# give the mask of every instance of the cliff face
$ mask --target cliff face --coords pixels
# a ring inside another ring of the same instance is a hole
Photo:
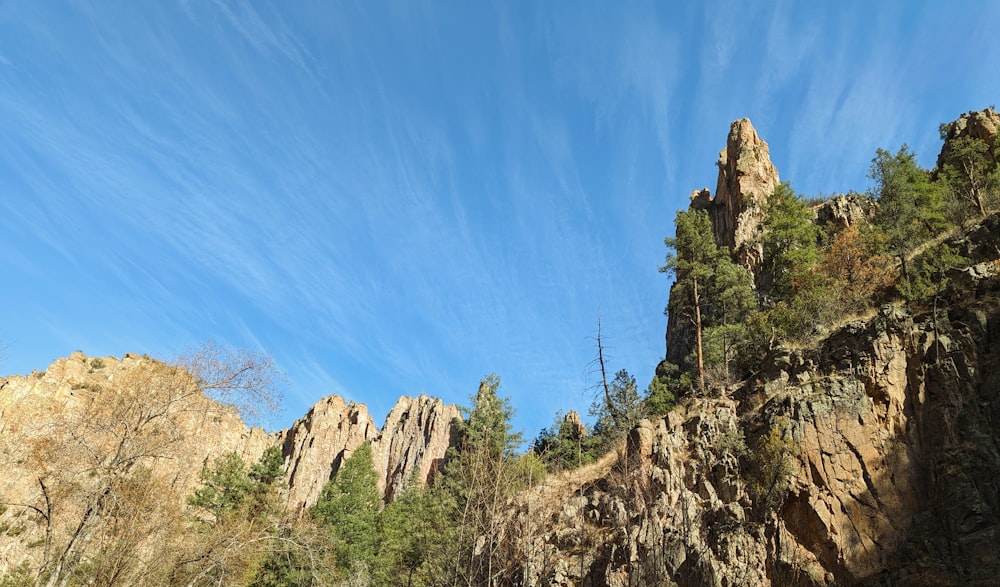
[[[779,349],[768,356],[752,379],[712,397],[692,398],[662,420],[642,422],[615,457],[597,466],[551,479],[525,497],[507,520],[523,538],[517,547],[532,585],[995,585],[1000,574],[1000,427],[1000,214],[994,214],[948,243],[971,261],[967,269],[950,273],[951,288],[935,308],[884,305],[874,316],[842,325],[813,349]],[[694,193],[690,207],[709,211],[717,244],[732,247],[734,258],[754,273],[761,267],[760,228],[767,196],[778,180],[749,122],[736,121],[722,157],[716,197],[705,190]],[[841,228],[870,219],[875,205],[862,195],[836,197],[814,208],[815,222]],[[949,126],[943,154],[954,139],[968,135],[995,144],[1000,119],[992,109],[966,115]],[[677,363],[692,350],[691,326],[669,317],[666,360]],[[787,474],[773,475],[776,463],[788,464]]]
[[[769,356],[759,375],[724,397],[695,399],[661,421],[641,423],[614,463],[570,479],[554,478],[524,501],[513,521],[528,538],[521,546],[535,585],[994,585],[1000,572],[1000,401],[1000,249],[1000,215],[976,232],[981,238],[967,246],[981,258],[992,256],[955,296],[948,310],[918,312],[888,305],[869,320],[848,323],[812,350],[782,350]],[[760,458],[756,440],[773,428],[787,444],[792,473],[787,493],[774,503],[749,487]]]
[[[254,462],[275,439],[259,428],[248,428],[234,410],[222,407],[199,393],[173,393],[161,396],[153,378],[164,363],[128,353],[120,360],[114,357],[90,358],[77,351],[69,357],[56,360],[44,371],[25,376],[16,375],[0,380],[0,441],[13,444],[3,446],[8,455],[23,457],[14,460],[25,469],[7,477],[7,487],[33,485],[35,476],[23,454],[26,446],[17,442],[47,435],[53,446],[65,440],[63,436],[74,431],[67,426],[73,415],[90,413],[88,419],[95,423],[104,418],[134,415],[134,411],[126,403],[131,399],[123,395],[109,406],[97,401],[104,394],[118,395],[126,386],[145,390],[149,410],[159,409],[171,416],[171,435],[163,441],[170,444],[170,459],[164,459],[161,465],[169,468],[174,480],[173,485],[185,491],[196,486],[202,465],[226,453],[235,452],[245,460]],[[180,388],[193,383],[185,373],[169,385]],[[173,412],[168,411],[174,406],[182,406]],[[106,414],[105,409],[117,410]]]
[[[248,428],[234,410],[222,407],[199,393],[190,397],[191,405],[176,413],[175,448],[168,462],[174,486],[183,498],[198,485],[201,467],[232,451],[248,462],[256,461],[267,446],[280,445],[285,459],[288,504],[298,510],[314,505],[324,484],[332,478],[342,463],[362,442],[371,441],[380,490],[389,502],[413,476],[426,483],[440,465],[449,446],[453,421],[461,416],[457,407],[426,396],[399,398],[380,432],[363,404],[348,403],[336,395],[322,399],[288,429],[270,435],[258,428]],[[24,448],[16,441],[26,433],[33,438],[56,426],[53,421],[91,410],[97,394],[117,394],[116,385],[163,365],[158,361],[137,356],[90,358],[78,352],[67,358],[55,360],[45,371],[26,376],[14,376],[0,380],[0,436],[9,455],[17,457]],[[24,458],[19,458],[25,469],[10,477],[0,490],[18,494],[33,491],[34,472]]]
[[[422,482],[428,481],[443,460],[450,444],[453,420],[462,418],[455,405],[446,405],[439,399],[422,395],[416,398],[401,397],[388,415],[380,432],[364,405],[345,402],[341,397],[330,396],[321,400],[306,415],[280,434],[280,440],[288,471],[288,504],[300,510],[315,505],[324,484],[333,477],[345,459],[364,441],[371,442],[375,468],[379,478],[379,489],[388,503],[397,495],[414,474]]]

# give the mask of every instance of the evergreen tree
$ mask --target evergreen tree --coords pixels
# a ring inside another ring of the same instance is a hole
[[[279,447],[273,446],[265,449],[260,459],[248,469],[243,459],[234,453],[230,453],[215,460],[213,467],[204,467],[200,474],[202,484],[188,499],[189,505],[205,510],[212,514],[216,521],[234,515],[254,517],[269,513],[275,508],[274,497],[283,476],[283,458]]]
[[[789,183],[785,182],[777,187],[767,203],[763,237],[764,255],[764,268],[771,276],[772,281],[769,295],[771,302],[788,301],[806,290],[820,285],[816,280],[815,268],[820,254],[818,243],[820,233],[818,228],[812,221],[812,214],[806,202],[793,191]]]
[[[670,412],[676,405],[676,397],[673,389],[677,386],[669,374],[661,374],[662,367],[672,367],[673,375],[679,370],[676,366],[664,361],[658,368],[647,389],[643,402],[643,409],[649,416],[663,416]]]
[[[462,408],[468,417],[459,426],[458,452],[474,449],[495,460],[512,456],[523,440],[521,435],[513,431],[512,423],[513,411],[508,398],[501,398],[496,394],[501,385],[500,377],[495,374],[491,374],[483,379],[473,400],[472,409]]]
[[[884,149],[878,149],[872,161],[868,176],[874,183],[869,193],[879,203],[874,222],[887,237],[889,253],[901,259],[916,245],[938,234],[947,227],[944,192],[939,185],[931,182],[929,173],[917,164],[915,154],[904,144],[894,156]]]
[[[345,460],[332,480],[326,483],[312,512],[314,517],[329,528],[336,541],[336,558],[340,568],[353,569],[362,567],[370,571],[378,546],[378,529],[377,522],[381,501],[377,486],[377,474],[374,468],[370,443],[364,442]]]
[[[402,585],[409,587],[431,585],[443,580],[451,570],[447,565],[450,551],[454,550],[455,526],[449,496],[438,490],[422,485],[414,478],[398,497],[384,509],[380,517],[381,539],[374,576],[376,584],[391,587]]]
[[[515,562],[505,555],[505,538],[499,531],[502,525],[500,513],[515,493],[526,485],[525,468],[519,465],[515,452],[521,443],[521,435],[512,431],[511,421],[513,412],[508,399],[499,397],[500,378],[491,374],[481,382],[470,409],[463,410],[468,414],[466,421],[459,425],[459,437],[455,447],[449,449],[441,486],[453,516],[456,539],[449,554],[452,578],[464,584],[497,585],[506,573],[514,572]]]
[[[573,417],[569,418],[557,413],[556,421],[551,427],[542,429],[533,443],[532,448],[533,453],[543,460],[549,470],[553,472],[576,468],[593,461],[597,447],[595,441],[599,439],[593,434],[588,434],[586,427],[579,420],[579,416],[572,412]]]
[[[609,387],[610,406],[607,401],[598,400],[593,403],[589,413],[597,418],[593,434],[603,439],[605,446],[628,433],[639,421],[644,415],[642,402],[637,389],[635,378],[629,374],[625,369],[617,371]]]
[[[322,575],[323,547],[309,541],[309,530],[304,523],[294,526],[284,523],[278,493],[283,477],[283,460],[279,446],[272,446],[265,450],[258,461],[249,467],[233,452],[217,459],[211,467],[206,467],[201,471],[202,486],[196,489],[187,502],[196,509],[212,514],[211,518],[202,520],[196,527],[196,531],[186,542],[184,552],[172,570],[171,583],[182,584],[198,583],[200,579],[221,584],[247,584],[290,587],[316,585]]]
[[[949,142],[941,175],[954,199],[960,204],[960,219],[964,219],[968,208],[973,208],[979,217],[984,217],[989,209],[994,208],[1000,195],[1000,165],[995,164],[989,145],[982,140],[968,135]]]
[[[664,239],[666,245],[670,250],[660,271],[674,274],[675,282],[671,288],[670,303],[666,312],[687,319],[694,329],[695,341],[693,366],[697,375],[698,388],[704,390],[706,366],[721,365],[728,376],[729,364],[743,335],[741,324],[746,314],[756,306],[749,272],[734,263],[727,249],[716,245],[709,216],[704,210],[679,211],[675,220],[675,236]],[[706,339],[710,340],[712,348],[707,348]]]
[[[728,254],[721,255],[716,264],[713,286],[710,291],[712,298],[708,322],[709,326],[705,329],[703,341],[706,369],[721,367],[724,380],[728,381],[731,376],[731,363],[746,339],[745,317],[756,308],[756,297],[754,293],[750,273],[732,261]]]
[[[230,453],[216,459],[212,467],[204,467],[200,474],[202,484],[188,499],[188,504],[211,513],[216,521],[241,513],[251,492],[253,484],[249,478],[245,462],[235,453]]]

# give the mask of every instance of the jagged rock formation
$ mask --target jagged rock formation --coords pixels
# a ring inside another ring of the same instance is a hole
[[[836,230],[842,230],[859,223],[863,224],[872,220],[876,210],[875,204],[867,195],[856,193],[838,195],[821,203],[813,209],[816,224],[823,226],[831,226]]]
[[[726,148],[720,152],[718,163],[719,171],[716,192],[714,198],[707,188],[691,193],[691,210],[708,210],[716,244],[730,249],[734,259],[757,278],[763,259],[763,248],[760,235],[767,200],[780,182],[777,171],[770,159],[768,145],[758,135],[748,118],[732,122]],[[692,328],[689,323],[669,313],[666,334],[666,362],[680,364],[692,350]]]
[[[375,468],[379,479],[379,489],[387,502],[399,493],[414,474],[422,482],[427,482],[442,462],[450,445],[453,421],[462,417],[455,405],[446,405],[439,399],[422,395],[416,398],[401,397],[388,415],[380,433],[364,405],[346,402],[338,396],[330,396],[319,401],[306,415],[279,435],[288,470],[288,502],[291,507],[301,510],[315,504],[323,487],[336,473],[343,462],[362,442],[371,441]]]
[[[415,398],[401,397],[387,417],[381,432],[373,443],[374,460],[376,469],[380,474],[379,486],[386,502],[391,501],[402,490],[413,475],[421,482],[428,482],[442,465],[448,448],[452,445],[453,423],[462,418],[457,406],[444,404],[441,399],[421,395]]]
[[[258,428],[248,428],[234,409],[222,408],[207,398],[197,399],[203,406],[182,417],[180,435],[188,439],[181,454],[171,460],[180,493],[186,495],[196,486],[200,469],[221,455],[234,452],[248,462],[256,461],[268,445],[280,444],[286,463],[287,498],[290,506],[301,509],[314,505],[323,486],[336,472],[341,464],[362,442],[371,441],[380,490],[387,501],[392,500],[415,473],[418,480],[426,482],[440,465],[450,444],[453,420],[462,416],[455,405],[446,405],[439,399],[422,395],[416,398],[401,397],[389,414],[380,433],[364,405],[346,402],[338,396],[329,396],[317,402],[310,411],[287,430],[269,434]],[[10,439],[27,427],[51,420],[56,415],[85,408],[95,389],[109,388],[112,381],[160,362],[130,354],[119,360],[114,357],[90,358],[77,351],[68,358],[55,360],[45,371],[26,376],[13,376],[0,380],[0,437]],[[28,471],[22,477],[29,481],[33,478]],[[10,482],[1,489],[9,490]]]
[[[280,441],[287,468],[288,490],[288,502],[293,508],[302,509],[315,504],[325,483],[332,478],[344,460],[363,442],[372,440],[378,431],[365,405],[345,402],[340,396],[332,395],[318,401],[303,418],[298,420],[287,430],[280,432]]]
[[[937,160],[937,168],[940,169],[949,158],[952,142],[963,137],[978,139],[995,148],[997,144],[997,138],[1000,133],[1000,113],[991,107],[981,111],[974,111],[963,114],[955,121],[944,126],[944,144]],[[991,157],[996,156],[991,153]]]
[[[759,237],[760,225],[764,217],[764,208],[768,199],[780,182],[777,171],[770,159],[768,145],[758,135],[748,118],[733,121],[727,140],[727,146],[720,153],[717,163],[719,170],[717,186],[714,197],[705,189],[692,193],[691,209],[706,209],[710,212],[716,244],[729,247],[738,263],[755,273],[762,261],[763,251]]]
[[[663,420],[643,422],[632,434],[618,459],[572,478],[555,478],[526,497],[511,522],[517,527],[530,585],[994,585],[1000,570],[1000,405],[1000,216],[995,214],[957,243],[979,268],[962,289],[954,291],[948,309],[912,309],[888,305],[871,318],[844,324],[814,349],[780,349],[769,356],[756,377],[724,397],[691,399]],[[773,428],[796,447],[789,490],[773,507],[750,487],[757,439]]]
[[[579,413],[574,410],[569,410],[563,418],[564,423],[568,425],[572,431],[574,437],[585,437],[587,434],[587,430],[581,421]]]

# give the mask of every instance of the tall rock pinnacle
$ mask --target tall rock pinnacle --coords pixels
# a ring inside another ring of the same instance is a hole
[[[768,145],[758,135],[749,119],[744,118],[732,122],[725,149],[721,150],[717,164],[719,168],[716,192],[714,198],[708,189],[696,190],[691,195],[691,209],[708,211],[716,244],[730,249],[736,262],[749,270],[756,280],[763,261],[763,248],[761,233],[767,201],[780,182],[777,170],[770,159]],[[688,322],[669,314],[666,336],[666,360],[677,365],[693,348],[693,333]]]
[[[726,148],[721,151],[717,164],[719,168],[718,182],[711,212],[717,245],[730,247],[739,263],[755,273],[762,261],[763,251],[759,233],[767,200],[780,182],[777,170],[770,160],[768,145],[758,135],[748,118],[732,122]]]

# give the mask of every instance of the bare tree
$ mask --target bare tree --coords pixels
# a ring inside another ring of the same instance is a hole
[[[215,397],[236,403],[252,397],[259,406],[273,405],[271,363],[261,357],[208,345],[189,359],[170,364],[148,359],[134,364],[127,359],[109,369],[104,378],[81,383],[62,404],[53,404],[51,413],[39,413],[36,423],[20,431],[4,461],[15,471],[37,479],[37,487],[14,504],[36,514],[44,524],[44,544],[35,585],[64,586],[81,579],[77,576],[86,568],[87,579],[107,586],[150,582],[142,578],[161,562],[154,547],[170,536],[176,536],[183,520],[183,498],[188,488],[180,468],[190,455],[190,442],[207,417],[222,416],[227,409],[204,395],[217,389],[223,392]],[[198,368],[193,374],[186,368]]]

